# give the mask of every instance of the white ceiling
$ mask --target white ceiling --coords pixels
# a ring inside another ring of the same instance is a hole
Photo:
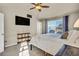
[[[41,10],[43,11],[40,12],[34,9],[33,10],[29,10],[32,6],[32,4],[28,3],[16,3],[12,4],[14,3],[6,4],[8,3],[4,4],[3,3],[1,4],[0,5],[0,6],[7,7],[8,6],[15,7],[16,6],[18,8],[22,8],[20,7],[25,8],[28,10],[34,15],[34,14],[40,18],[45,18],[57,16],[62,15],[69,13],[71,13],[79,10],[79,4],[77,3],[43,3],[43,5],[47,5],[51,7],[46,9],[45,8]]]

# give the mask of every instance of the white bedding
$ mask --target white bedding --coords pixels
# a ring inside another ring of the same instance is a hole
[[[62,36],[59,34],[55,34],[49,33],[51,34],[47,33],[49,34],[43,34],[37,35],[32,38],[36,38],[45,39],[58,39]]]
[[[68,36],[67,39],[60,39],[60,36],[62,35],[57,36],[59,35],[49,34],[38,35],[34,37],[33,37],[31,41],[30,40],[30,44],[31,44],[41,49],[50,54],[55,55],[59,52],[57,51],[61,51],[59,50],[65,45],[67,45],[79,48],[79,40],[78,42],[79,36],[79,31],[77,31],[73,30],[75,31],[70,31]],[[77,41],[76,42],[76,40],[77,40]]]
[[[59,41],[57,40],[60,36],[54,35],[54,36],[52,34],[43,34],[43,35],[38,35],[32,38],[32,40],[30,41],[30,44],[31,44],[41,49],[50,54],[49,54],[56,55],[61,48],[61,47],[63,47],[64,44],[59,40]],[[60,42],[59,41],[60,41]]]

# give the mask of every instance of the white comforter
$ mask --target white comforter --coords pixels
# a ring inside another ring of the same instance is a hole
[[[30,44],[31,44],[43,50],[48,53],[53,54],[51,55],[56,55],[61,48],[62,48],[64,44],[59,40],[58,39],[60,36],[49,34],[44,34],[42,35],[38,35],[32,38],[31,42],[30,40]],[[60,42],[59,43],[59,41],[60,41]]]

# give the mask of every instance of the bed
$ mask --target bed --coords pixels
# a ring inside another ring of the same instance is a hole
[[[33,46],[31,45],[35,46],[40,49],[54,56],[58,54],[57,53],[60,51],[64,51],[61,49],[64,48],[65,45],[72,46],[76,48],[79,48],[79,31],[74,30],[70,30],[72,31],[69,31],[69,35],[68,35],[67,39],[60,39],[61,35],[59,34],[54,35],[56,34],[43,34],[35,36],[34,36],[30,42],[30,46]]]
[[[38,35],[32,38],[31,42],[30,40],[30,45],[32,46],[32,45],[50,54],[54,56],[55,55],[60,51],[58,50],[62,50],[60,49],[65,45],[59,40],[57,39],[61,36],[58,34],[40,34],[42,35]],[[60,41],[60,42],[59,43],[59,41]],[[31,47],[31,48],[32,48],[32,47]]]

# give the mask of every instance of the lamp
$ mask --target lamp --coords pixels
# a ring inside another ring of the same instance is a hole
[[[79,19],[75,22],[74,27],[75,29],[79,30]]]

